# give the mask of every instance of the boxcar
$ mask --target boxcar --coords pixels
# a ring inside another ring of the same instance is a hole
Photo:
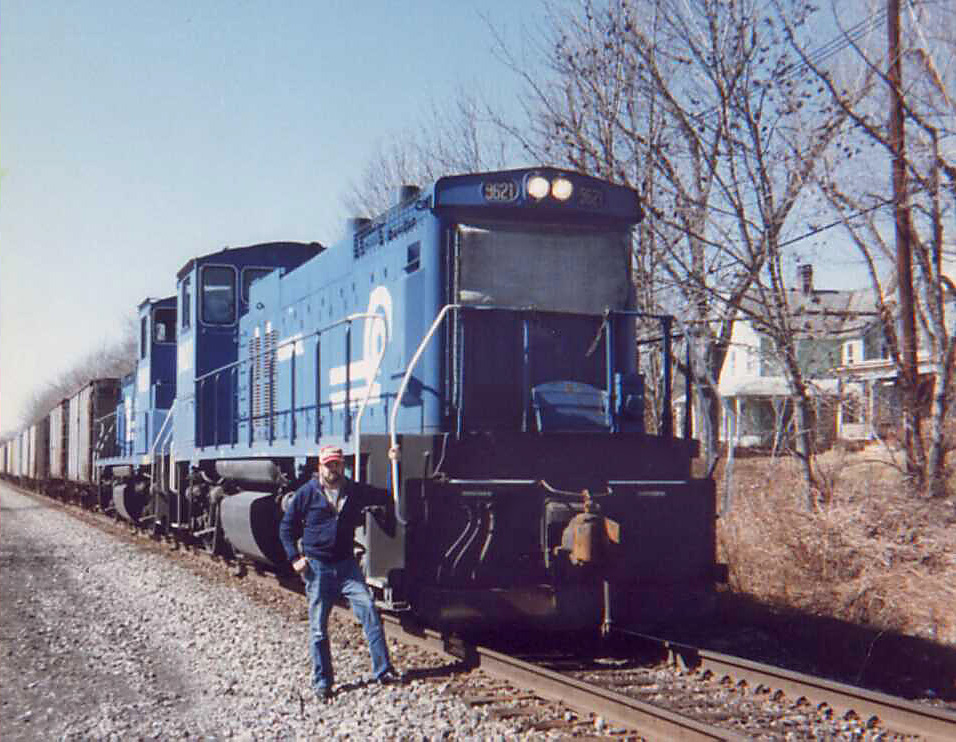
[[[27,465],[27,476],[34,484],[43,485],[49,477],[49,455],[50,423],[49,416],[45,416],[28,428],[29,446],[29,457]]]
[[[94,454],[108,437],[107,432],[103,429],[102,420],[111,417],[117,406],[119,398],[119,380],[114,378],[94,379],[69,399],[68,410],[67,453],[67,478],[73,491],[82,496],[92,495],[96,482],[93,465]]]

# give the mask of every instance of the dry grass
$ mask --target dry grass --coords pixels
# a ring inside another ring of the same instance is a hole
[[[889,454],[873,446],[859,453],[832,451],[820,458],[821,468],[834,484],[832,502],[813,513],[806,511],[801,473],[794,459],[747,458],[735,461],[732,512],[718,520],[719,556],[730,565],[730,587],[769,604],[956,645],[956,499],[927,501],[907,492],[897,469],[889,464]]]

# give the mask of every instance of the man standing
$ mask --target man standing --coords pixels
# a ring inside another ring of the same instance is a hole
[[[388,493],[350,480],[344,474],[344,459],[342,448],[324,445],[319,451],[319,469],[312,479],[296,491],[281,521],[280,538],[294,570],[303,577],[306,585],[310,630],[310,649],[313,665],[313,686],[320,699],[331,699],[334,679],[328,633],[328,619],[334,601],[341,595],[347,598],[354,613],[362,624],[370,651],[374,678],[382,684],[399,679],[392,667],[381,622],[353,551],[354,534],[363,517],[365,508],[382,506],[387,513],[391,503]]]

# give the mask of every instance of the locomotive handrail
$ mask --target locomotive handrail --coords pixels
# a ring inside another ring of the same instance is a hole
[[[355,472],[359,471],[360,451],[361,420],[370,399],[374,378],[378,375],[390,338],[389,324],[385,316],[376,312],[357,312],[337,320],[307,334],[294,336],[271,348],[265,349],[212,370],[194,379],[194,383],[197,387],[211,378],[234,370],[238,371],[243,364],[252,363],[264,356],[277,354],[280,349],[292,346],[292,357],[294,358],[296,345],[314,337],[316,338],[336,327],[352,323],[360,319],[382,321],[385,331],[385,343],[366,386],[365,396],[361,402],[355,419]],[[295,411],[295,401],[293,397],[289,412],[294,421]],[[316,398],[315,404],[317,412],[321,401]],[[275,415],[275,411],[269,411],[270,419]],[[253,423],[251,416],[249,422],[250,428]],[[316,374],[321,372],[316,368]]]
[[[449,311],[461,308],[462,304],[447,304],[440,311],[420,343],[415,353],[409,362],[403,379],[396,396],[389,422],[392,493],[395,509],[396,518],[402,526],[409,524],[401,515],[398,479],[397,437],[396,431],[398,411],[414,370],[426,347]]]
[[[317,330],[312,331],[306,334],[290,338],[273,348],[261,350],[254,354],[237,360],[207,372],[201,376],[195,378],[193,383],[198,383],[207,379],[212,376],[234,368],[266,354],[276,353],[281,348],[296,344],[326,332],[337,326],[348,323],[358,318],[383,317],[375,313],[356,313],[335,321]]]
[[[372,373],[367,376],[366,393],[357,412],[355,424],[355,448],[353,470],[353,476],[359,481],[361,446],[361,421],[370,398],[374,380],[378,374],[390,339],[388,322],[384,315],[369,312],[350,315],[349,319],[353,318],[378,319],[382,321],[385,329],[385,340]],[[319,400],[315,400],[317,407]],[[318,367],[315,373],[319,373]]]
[[[390,455],[391,463],[392,496],[395,506],[397,520],[403,525],[408,525],[407,521],[402,517],[398,477],[397,435],[396,431],[398,411],[414,370],[426,348],[447,314],[452,310],[462,309],[520,311],[531,311],[534,307],[505,307],[454,303],[445,305],[439,312],[428,331],[423,338],[408,365],[399,388],[389,421],[390,451],[396,452]],[[665,344],[665,399],[670,400],[670,381],[669,377],[670,365],[670,316],[653,314],[631,310],[615,310],[614,314],[660,320],[664,326],[663,336]],[[668,432],[672,425],[669,409],[665,409],[663,413],[662,428]],[[669,401],[664,407],[669,408]]]
[[[112,425],[115,429],[117,412],[114,410],[98,418],[94,418],[93,423],[95,427],[99,430],[99,435],[93,451],[97,459],[104,458],[99,455],[103,448],[102,440],[106,436],[108,432],[106,428],[109,418],[113,418]]]
[[[664,366],[663,372],[664,396],[661,412],[661,435],[666,438],[673,438],[673,415],[672,404],[673,396],[671,374],[672,335],[671,328],[674,319],[672,315],[661,315],[646,313],[635,310],[619,310],[614,313],[624,316],[646,317],[660,320],[662,327],[662,337],[663,343],[662,354]],[[690,402],[688,394],[685,404],[689,407]]]
[[[176,403],[175,398],[172,404],[163,423],[158,431],[150,449],[150,461],[151,471],[150,475],[153,482],[157,481],[155,474],[156,464],[155,453],[160,441],[163,437],[164,432],[172,419]],[[170,434],[167,439],[171,442],[172,438]]]
[[[453,485],[465,485],[469,486],[483,484],[508,485],[536,485],[540,480],[526,479],[453,479],[442,480],[448,484]]]

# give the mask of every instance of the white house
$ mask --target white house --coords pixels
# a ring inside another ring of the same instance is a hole
[[[787,301],[797,338],[798,359],[813,396],[817,401],[818,436],[831,440],[841,436],[839,400],[843,391],[841,379],[834,371],[849,359],[864,358],[865,333],[876,321],[876,313],[870,292],[821,290],[813,287],[812,266],[800,266],[800,288],[788,291]],[[723,402],[720,439],[739,446],[775,448],[784,442],[791,420],[791,389],[781,367],[773,340],[759,330],[760,303],[751,298],[745,298],[744,311],[735,323],[731,341],[718,383],[718,391]]]
[[[813,285],[812,267],[800,266],[800,288],[788,292],[788,304],[798,336],[798,354],[801,367],[817,402],[818,433],[829,438],[850,441],[869,440],[894,434],[901,418],[900,397],[897,386],[897,371],[888,348],[874,295],[869,290],[849,291],[818,290]],[[758,316],[760,304],[749,297],[740,318],[735,323],[731,342],[717,387],[723,403],[720,439],[741,446],[772,447],[780,443],[789,422],[789,384],[780,370],[772,339],[758,331],[759,324],[747,316]],[[918,334],[918,370],[921,380],[921,399],[928,404],[936,372],[925,331]],[[950,336],[956,328],[956,287],[949,281],[946,294],[946,320]],[[956,260],[951,256],[943,272],[956,276]]]

